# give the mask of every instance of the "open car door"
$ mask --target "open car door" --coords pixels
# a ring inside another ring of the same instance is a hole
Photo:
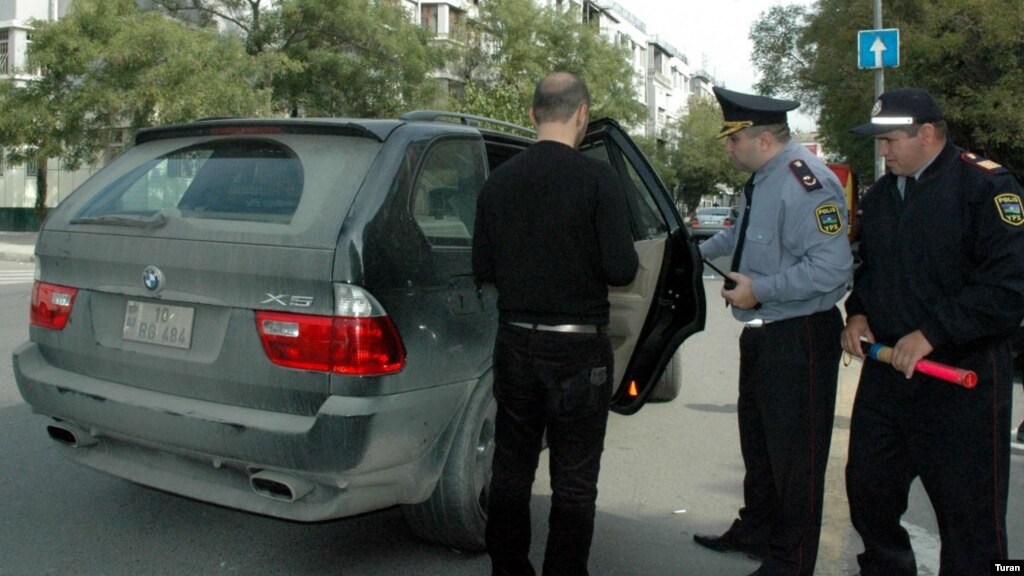
[[[697,249],[688,239],[685,227],[672,198],[643,155],[615,120],[600,119],[591,123],[580,150],[587,155],[609,163],[618,175],[627,198],[635,247],[640,258],[640,268],[634,281],[628,286],[610,288],[611,317],[608,329],[614,353],[616,387],[612,398],[612,410],[622,414],[634,414],[649,399],[676,350],[689,336],[703,330],[705,323],[705,297],[702,280],[703,267]]]

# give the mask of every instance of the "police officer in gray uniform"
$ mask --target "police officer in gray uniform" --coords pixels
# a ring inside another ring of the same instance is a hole
[[[741,335],[738,413],[741,449],[745,467],[744,504],[732,526],[721,536],[694,535],[696,543],[719,552],[740,551],[764,561],[754,575],[812,575],[816,561],[821,521],[824,480],[833,422],[843,319],[835,304],[843,297],[853,264],[846,229],[845,193],[838,179],[820,159],[790,137],[786,113],[800,105],[796,102],[739,93],[715,87],[725,121],[720,135],[736,168],[753,173],[744,188],[739,226],[723,231],[699,246],[704,259],[732,255],[732,266],[721,295],[745,327]]]

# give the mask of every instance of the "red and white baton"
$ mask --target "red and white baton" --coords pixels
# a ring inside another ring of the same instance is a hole
[[[922,373],[947,382],[961,386],[967,389],[973,389],[977,383],[977,376],[975,372],[924,359],[920,359],[915,365],[915,370]],[[862,348],[866,356],[883,363],[891,365],[892,361],[893,348],[877,343],[862,341]]]

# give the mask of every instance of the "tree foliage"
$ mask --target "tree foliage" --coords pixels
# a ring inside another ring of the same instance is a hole
[[[409,20],[408,15],[398,3],[367,0],[290,0],[281,2],[281,52],[295,65],[274,79],[276,98],[292,112],[307,116],[393,116],[435,101],[437,84],[430,79],[430,74],[442,64],[442,53],[419,26]]]
[[[690,208],[698,206],[703,196],[720,194],[719,184],[734,190],[740,188],[749,175],[741,172],[733,166],[721,140],[716,137],[723,123],[721,108],[714,99],[705,97],[691,97],[689,101],[689,114],[680,119],[677,131],[678,135],[677,148],[671,163],[678,183],[676,198]]]
[[[540,6],[533,0],[503,0],[481,4],[480,22],[465,33],[468,41],[457,46],[455,61],[461,65],[456,70],[466,85],[465,96],[459,110],[529,126],[528,111],[537,80],[554,71],[567,71],[577,74],[587,82],[592,98],[591,117],[612,117],[629,126],[643,120],[646,108],[635,100],[634,83],[641,80],[635,76],[624,49],[612,44],[593,27],[579,20],[578,14]],[[477,39],[488,36],[489,50],[480,51]]]
[[[1024,8],[1018,0],[903,0],[883,3],[883,27],[900,29],[901,66],[885,70],[885,89],[912,86],[926,88],[943,104],[954,142],[1000,162],[1017,173],[1024,173],[1024,109],[1017,103],[1024,90]],[[818,126],[830,149],[839,151],[860,173],[873,173],[873,144],[870,139],[849,134],[848,129],[867,120],[874,100],[874,72],[857,69],[856,47],[857,30],[875,28],[871,3],[855,0],[819,0],[813,10],[775,6],[751,29],[756,65],[763,76],[757,88],[766,93],[790,94],[818,110]]]
[[[11,80],[0,82],[0,138],[12,163],[35,160],[42,169],[37,201],[41,207],[46,202],[45,167],[47,158],[59,158],[65,168],[73,169],[96,160],[111,147],[112,132],[126,128],[130,133],[143,126],[188,121],[202,116],[251,115],[267,112],[270,93],[256,89],[262,71],[244,52],[238,38],[193,30],[158,15],[139,12],[133,0],[76,0],[65,19],[55,22],[34,22],[33,42],[28,61],[29,67],[45,73],[20,87]]]

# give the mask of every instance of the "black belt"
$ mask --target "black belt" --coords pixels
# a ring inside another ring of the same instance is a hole
[[[831,314],[835,308],[835,307],[826,310],[812,313],[807,315],[775,320],[769,320],[757,318],[743,322],[744,328],[762,328],[768,326],[769,324],[791,320],[812,318],[821,315]]]
[[[606,326],[593,324],[570,324],[550,325],[535,323],[511,322],[507,322],[508,325],[529,330],[568,333],[591,334],[606,334]]]

